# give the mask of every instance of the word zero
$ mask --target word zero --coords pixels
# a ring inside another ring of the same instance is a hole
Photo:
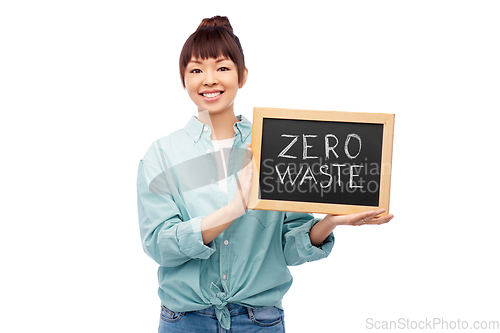
[[[275,165],[275,169],[278,175],[280,182],[284,185],[287,174],[291,184],[294,185],[302,173],[301,179],[298,184],[301,185],[307,180],[317,183],[317,178],[309,165],[306,169],[302,174],[303,166],[300,166],[300,170],[296,174],[294,179],[292,177],[289,164],[284,171],[280,172],[278,165]],[[350,159],[354,159],[361,153],[362,141],[359,135],[353,133],[347,135],[344,144],[344,154]],[[333,164],[332,162],[331,167],[337,167],[337,181],[339,186],[341,183],[341,168],[345,166],[349,166],[349,188],[363,188],[363,186],[355,185],[354,178],[360,176],[354,172],[354,168],[361,168],[364,166],[353,164],[349,165],[345,164]],[[339,143],[338,138],[333,134],[326,134],[324,138],[324,149],[326,161],[330,158],[331,152],[336,158],[340,158],[335,149]],[[291,142],[278,154],[278,158],[297,159],[297,156],[289,155],[288,152],[299,139],[299,135],[285,134],[281,134],[282,137],[292,138]],[[317,156],[312,156],[308,155],[308,149],[314,147],[308,144],[308,138],[316,138],[318,135],[302,134],[302,160],[320,158]],[[325,182],[321,182],[320,185],[323,189],[331,186],[333,178],[331,174],[332,168],[329,171],[329,164],[320,165],[320,174],[330,178]],[[349,144],[352,138],[359,142],[359,147],[357,153],[353,155],[349,152]]]
[[[356,134],[352,133],[352,134],[347,135],[344,146],[344,151],[347,157],[351,159],[355,159],[360,153],[362,144],[360,136]],[[325,155],[326,159],[329,159],[330,152],[331,150],[337,159],[339,156],[334,150],[337,146],[339,142],[338,138],[332,134],[327,134],[324,139],[325,145]],[[293,138],[289,145],[284,148],[277,157],[290,158],[294,159],[298,157],[296,156],[285,155],[290,149],[298,140],[299,135],[282,134],[282,137],[288,137]],[[307,149],[313,146],[308,145],[307,138],[314,138],[318,135],[309,135],[303,134],[303,150],[302,148],[303,156],[302,154],[303,159],[309,159],[318,158],[318,156],[307,156]],[[348,147],[350,142],[351,138],[356,138],[359,142],[359,147],[358,152],[354,156],[350,154]],[[332,146],[329,139],[334,139],[335,141],[334,145]]]

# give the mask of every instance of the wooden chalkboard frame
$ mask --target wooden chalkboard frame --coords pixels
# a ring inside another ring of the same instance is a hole
[[[389,214],[390,189],[392,166],[392,159],[394,124],[395,114],[377,113],[370,113],[335,111],[319,111],[277,108],[255,107],[253,117],[252,142],[252,148],[254,156],[253,165],[253,178],[248,207],[251,209],[287,211],[330,214],[335,215],[341,215],[355,213],[382,208]],[[322,203],[295,201],[259,199],[259,180],[261,160],[262,132],[264,118],[307,120],[358,123],[383,124],[383,134],[380,181],[379,206],[368,206]]]

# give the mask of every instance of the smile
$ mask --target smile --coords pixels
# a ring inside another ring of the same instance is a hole
[[[205,97],[212,98],[217,96],[221,94],[223,92],[215,92],[211,93],[203,93],[202,95]]]
[[[199,94],[201,95],[206,102],[212,102],[218,100],[220,97],[224,92],[225,91],[206,91],[208,92],[203,92]]]

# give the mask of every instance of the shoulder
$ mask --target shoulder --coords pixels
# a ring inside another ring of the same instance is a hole
[[[189,136],[184,128],[175,131],[154,141],[153,144],[158,144],[164,146],[170,146],[174,145],[176,146],[185,144],[189,139]]]
[[[166,154],[175,150],[176,147],[180,147],[184,146],[187,141],[188,143],[189,137],[184,129],[179,129],[152,142],[149,146],[142,160],[149,160],[153,159],[157,160],[162,154]]]

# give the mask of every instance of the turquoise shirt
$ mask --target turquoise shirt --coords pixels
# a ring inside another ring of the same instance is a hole
[[[241,121],[234,123],[235,139],[229,154],[227,181],[228,194],[218,187],[219,176],[216,162],[221,153],[215,152],[210,138],[211,129],[193,116],[184,128],[156,141],[152,144],[139,164],[137,189],[140,230],[144,251],[160,265],[158,273],[159,283],[158,293],[162,304],[173,311],[195,311],[215,305],[217,317],[222,327],[229,330],[230,318],[226,303],[233,303],[255,308],[273,306],[281,307],[282,298],[292,284],[292,277],[286,265],[297,265],[327,257],[333,248],[334,239],[331,233],[319,248],[310,243],[309,232],[312,226],[319,221],[310,214],[272,211],[248,210],[208,245],[204,245],[200,225],[204,217],[225,206],[232,200],[237,189],[237,179],[246,145],[251,139],[251,123],[242,116],[237,117]]]

